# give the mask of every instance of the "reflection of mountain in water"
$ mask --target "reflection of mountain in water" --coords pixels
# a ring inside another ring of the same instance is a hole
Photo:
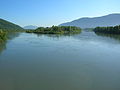
[[[7,39],[10,40],[11,40],[19,36],[20,33],[11,32],[7,34]],[[6,48],[7,41],[3,41],[5,42],[0,43],[0,55]]]
[[[108,37],[113,39],[118,40],[120,41],[120,35],[107,34],[100,33],[96,33],[96,35],[104,37]]]

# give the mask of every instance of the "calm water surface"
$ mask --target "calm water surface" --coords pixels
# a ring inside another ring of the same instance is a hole
[[[92,32],[84,32],[79,35],[69,36],[42,35],[30,34],[22,33],[17,37],[10,40],[7,43],[0,46],[0,90],[120,90],[120,42],[118,37],[108,37],[101,35],[97,35]]]

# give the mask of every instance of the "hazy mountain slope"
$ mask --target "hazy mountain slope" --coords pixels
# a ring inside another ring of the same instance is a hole
[[[75,26],[83,28],[94,28],[98,26],[111,26],[120,25],[120,14],[112,14],[104,16],[100,17],[88,18],[81,18],[77,20],[74,20],[74,21],[61,24],[59,25],[62,26]]]
[[[23,28],[17,25],[5,20],[1,19],[0,20],[0,29],[15,30],[19,30],[23,29]]]
[[[37,26],[29,25],[22,28],[27,29],[37,29],[38,27]]]

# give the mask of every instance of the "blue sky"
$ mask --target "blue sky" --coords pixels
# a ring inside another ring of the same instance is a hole
[[[101,16],[113,13],[120,13],[120,0],[0,0],[0,18],[5,19],[12,22],[17,24],[21,26],[32,25],[43,26],[47,26],[58,25],[62,23],[67,22],[83,17],[94,17]]]

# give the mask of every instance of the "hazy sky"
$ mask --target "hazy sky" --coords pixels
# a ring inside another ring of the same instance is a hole
[[[62,23],[70,21],[83,17],[93,17],[105,15],[113,13],[120,13],[120,0],[0,0],[0,18],[2,18],[15,23],[22,26],[30,25],[45,26],[58,25]]]

